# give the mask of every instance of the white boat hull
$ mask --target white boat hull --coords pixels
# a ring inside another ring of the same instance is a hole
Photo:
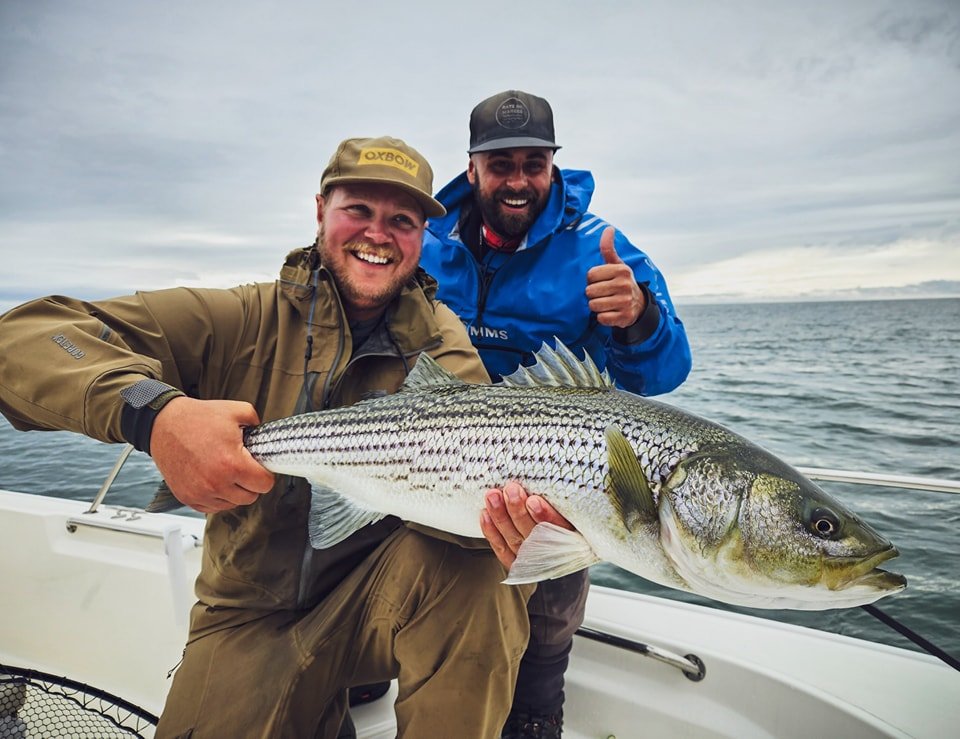
[[[694,682],[675,667],[628,650],[580,637],[576,640],[567,677],[564,737],[629,737],[930,737],[955,736],[960,722],[960,674],[936,659],[915,652],[729,612],[595,586],[591,589],[585,626],[683,655],[696,654],[707,668],[704,679]],[[186,637],[186,620],[202,552],[203,519],[104,506],[89,515],[87,503],[0,491],[0,664],[35,669],[98,687],[159,715]],[[360,737],[394,737],[391,706],[395,685],[386,697],[352,710]]]

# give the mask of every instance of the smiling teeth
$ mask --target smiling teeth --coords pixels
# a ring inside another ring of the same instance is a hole
[[[369,263],[378,264],[386,264],[390,261],[388,258],[368,253],[359,253],[359,252],[354,255],[360,259]]]
[[[502,201],[506,204],[515,207],[520,207],[526,205],[529,201],[526,199],[508,199],[506,198]]]

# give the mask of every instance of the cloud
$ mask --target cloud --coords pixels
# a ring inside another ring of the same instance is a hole
[[[674,274],[671,293],[681,302],[684,298],[734,300],[829,299],[870,295],[874,297],[896,297],[902,295],[938,297],[946,295],[960,296],[960,261],[956,256],[960,248],[960,238],[945,242],[905,239],[881,247],[857,247],[840,250],[824,246],[794,247],[749,253]],[[937,281],[928,280],[929,275],[940,275]],[[922,289],[917,286],[922,283],[927,283]]]
[[[960,203],[960,95],[960,6],[950,0],[882,0],[698,3],[597,1],[590,7],[537,0],[521,3],[492,0],[465,24],[456,4],[412,1],[398,14],[392,2],[370,0],[361,13],[350,3],[287,2],[123,3],[89,0],[82,4],[34,2],[0,4],[0,231],[0,294],[17,296],[71,291],[102,297],[132,287],[272,278],[287,250],[308,243],[315,231],[313,197],[321,171],[337,141],[349,135],[398,135],[419,148],[433,163],[437,189],[465,167],[468,112],[481,97],[514,87],[546,96],[555,109],[560,166],[593,170],[598,185],[592,210],[619,227],[663,269],[673,292],[722,289],[708,274],[751,275],[751,295],[787,288],[778,271],[813,249],[831,266],[830,289],[854,289],[890,263],[893,246],[921,249],[909,269],[888,269],[889,288],[953,275]],[[824,276],[798,269],[791,295],[822,290]]]

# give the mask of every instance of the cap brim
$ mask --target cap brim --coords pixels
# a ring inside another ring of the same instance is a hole
[[[447,212],[443,205],[414,186],[405,184],[394,179],[365,176],[343,176],[330,178],[322,184],[324,190],[338,184],[361,183],[380,184],[394,186],[402,190],[413,197],[420,205],[426,217],[443,217]]]
[[[510,137],[490,140],[476,145],[467,150],[469,154],[503,149],[520,148],[549,148],[555,151],[561,147],[553,142],[543,139],[531,137]]]

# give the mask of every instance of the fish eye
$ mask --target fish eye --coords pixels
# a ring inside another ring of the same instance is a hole
[[[817,536],[826,539],[832,538],[838,534],[840,529],[840,521],[836,514],[831,510],[824,508],[817,508],[812,512],[810,521],[812,530]]]

